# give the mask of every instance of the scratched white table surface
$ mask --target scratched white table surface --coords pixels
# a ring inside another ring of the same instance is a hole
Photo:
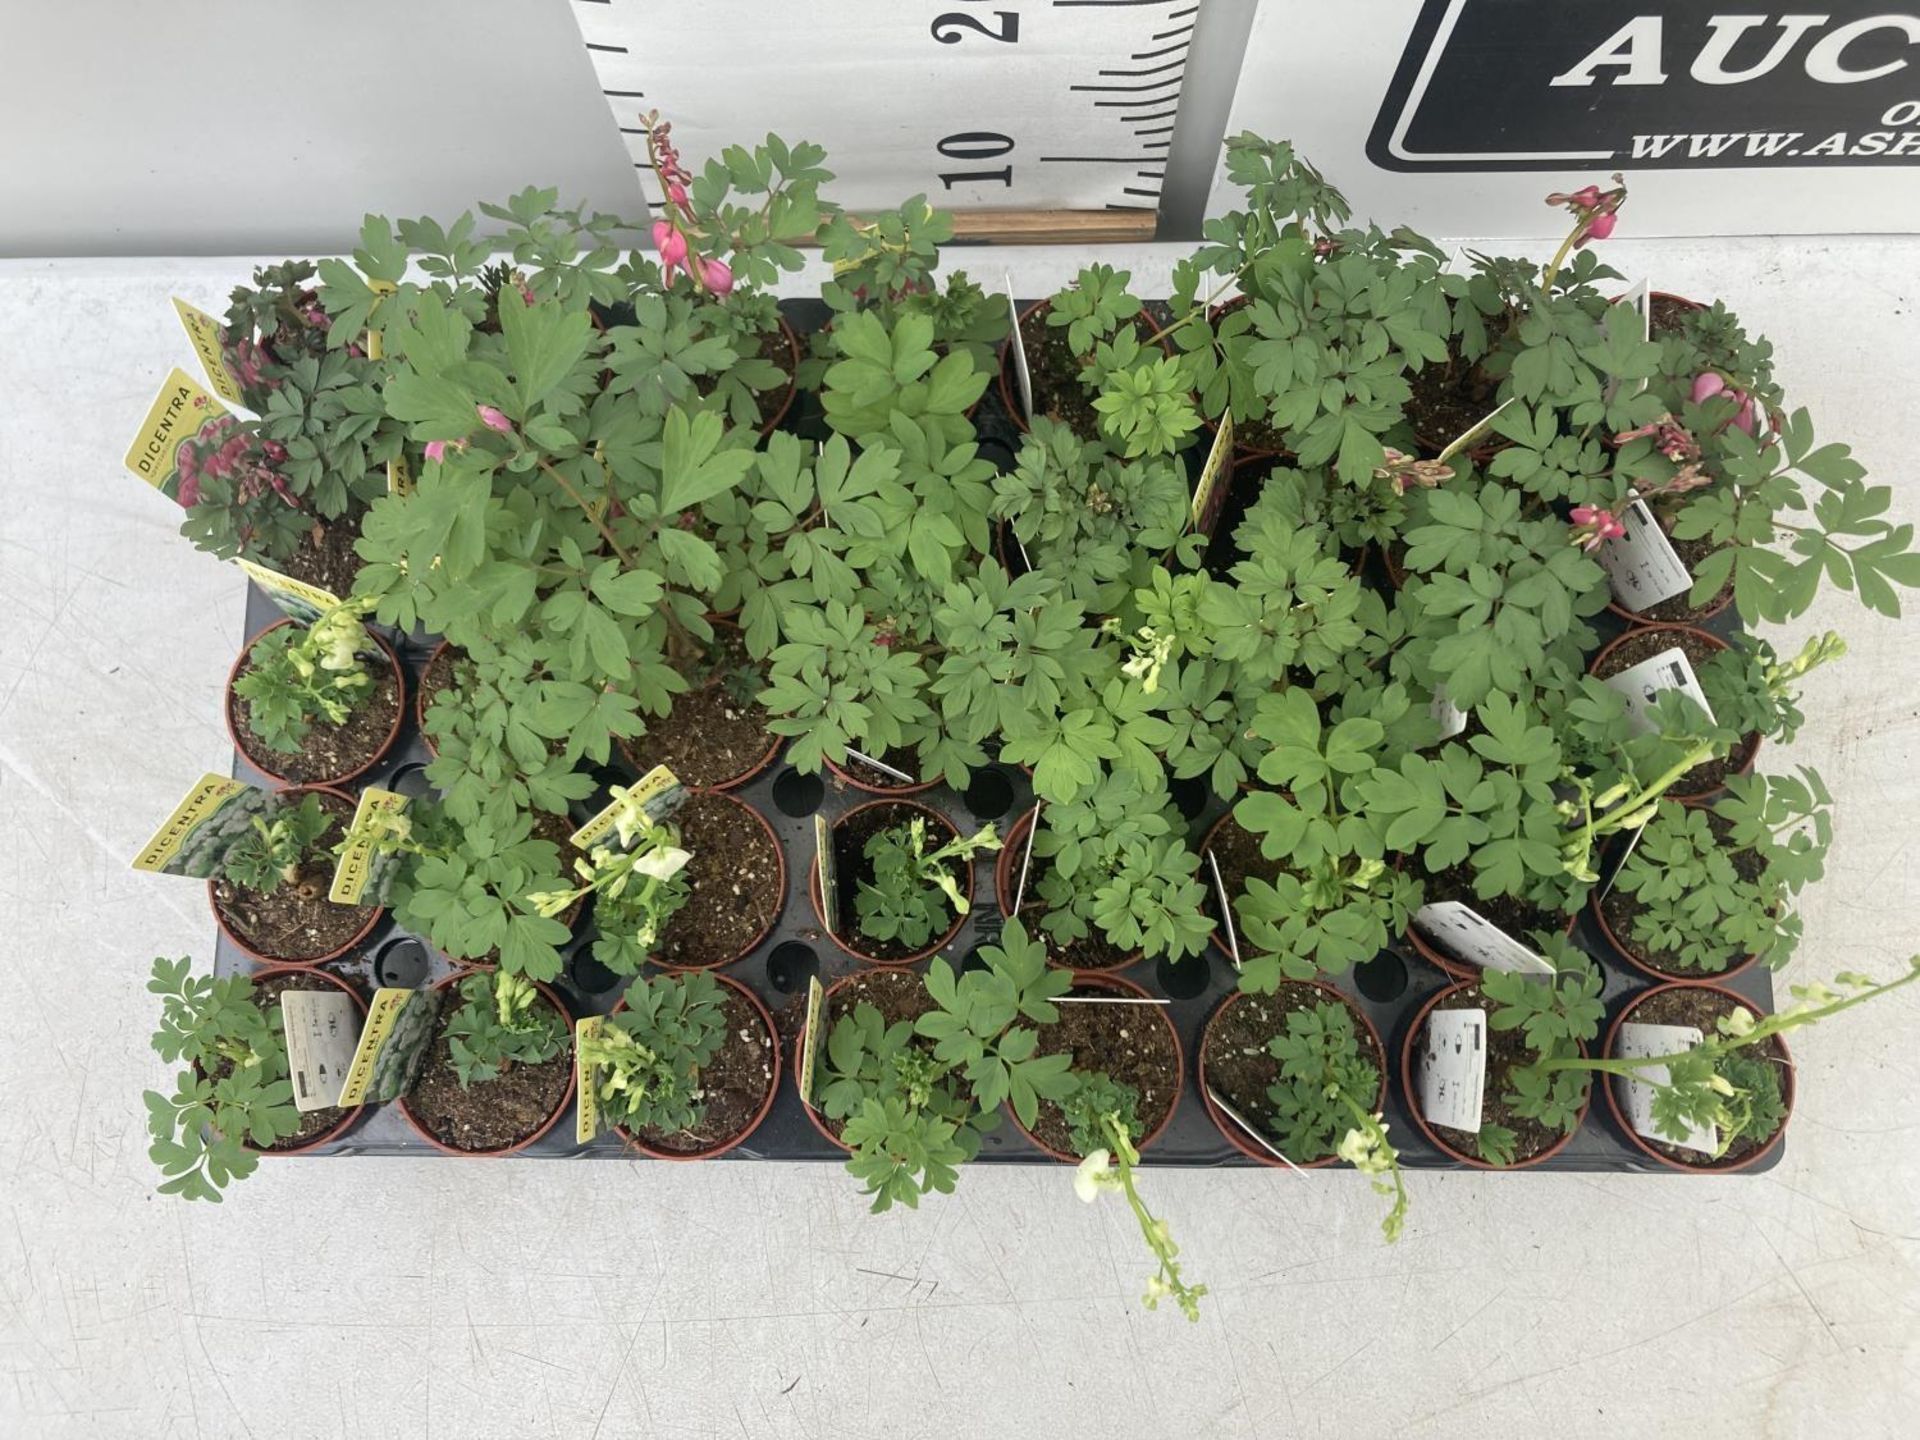
[[[1356,1174],[1151,1172],[1145,1185],[1211,1292],[1199,1324],[1139,1308],[1145,1258],[1124,1206],[1077,1202],[1064,1169],[981,1169],[918,1211],[869,1217],[848,1176],[833,1166],[401,1161],[270,1163],[218,1208],[155,1197],[139,1092],[162,1081],[144,980],[153,955],[210,954],[212,925],[198,885],[130,873],[127,858],[195,775],[228,764],[217,705],[242,629],[243,581],[178,538],[174,508],[120,468],[126,442],[167,367],[194,363],[167,297],[216,306],[249,262],[151,260],[0,263],[0,1015],[0,1436],[149,1440],[218,1437],[913,1437],[1600,1435],[1820,1436],[1909,1434],[1920,1395],[1920,1164],[1913,1041],[1920,1001],[1908,993],[1796,1042],[1802,1096],[1783,1164],[1757,1178],[1415,1175],[1408,1233],[1389,1249],[1376,1231],[1381,1206]],[[1773,336],[1789,391],[1897,488],[1900,517],[1914,520],[1917,241],[1616,243],[1613,261],[1680,293],[1723,295]],[[1838,799],[1838,836],[1795,972],[1893,971],[1920,942],[1914,840],[1920,833],[1919,633],[1832,599],[1779,640],[1839,627],[1853,652],[1807,687],[1808,723],[1791,759],[1820,766]],[[1034,293],[1066,276],[1081,256],[1020,249],[975,267]],[[1150,246],[1114,257],[1157,294],[1173,251]]]

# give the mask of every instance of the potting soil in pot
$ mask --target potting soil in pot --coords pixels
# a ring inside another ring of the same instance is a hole
[[[884,961],[905,960],[923,948],[895,940],[877,940],[859,932],[857,902],[860,885],[872,881],[873,869],[863,850],[870,837],[921,816],[927,819],[926,845],[929,852],[945,845],[958,836],[951,822],[934,812],[907,802],[882,803],[852,812],[832,828],[839,894],[842,937],[863,953]],[[966,864],[948,860],[941,864],[959,885],[963,894],[968,893],[969,870]],[[951,924],[958,921],[945,897],[940,901]]]
[[[725,964],[741,956],[770,925],[783,904],[780,853],[769,834],[748,808],[721,795],[692,793],[673,820],[680,830],[680,845],[694,856],[682,873],[691,893],[662,929],[657,958],[664,964],[694,968]]]
[[[468,1151],[498,1150],[515,1144],[542,1128],[566,1094],[572,1076],[573,1058],[571,1045],[564,1045],[555,1057],[537,1064],[515,1063],[495,1079],[463,1089],[452,1065],[445,1028],[460,1006],[452,997],[442,1008],[421,1074],[406,1100],[416,1122],[445,1145]]]
[[[768,712],[751,696],[764,686],[764,671],[746,652],[744,638],[732,627],[716,626],[716,644],[720,652],[714,675],[674,698],[669,716],[649,718],[647,734],[617,742],[630,763],[642,776],[657,765],[665,764],[685,786],[711,787],[729,783],[757,768],[776,738],[767,732]]]
[[[1060,1004],[1058,1024],[1039,1028],[1038,1055],[1069,1053],[1077,1058],[1073,1069],[1084,1074],[1102,1070],[1115,1081],[1132,1086],[1138,1093],[1136,1112],[1142,1137],[1153,1133],[1170,1111],[1177,1097],[1180,1057],[1172,1035],[1156,1003],[1133,1004]],[[1064,1114],[1058,1104],[1042,1100],[1032,1133],[1062,1155],[1077,1153]],[[1126,994],[1090,987],[1076,987],[1070,994],[1093,997],[1136,998]]]
[[[272,749],[250,727],[250,702],[240,695],[230,695],[229,708],[235,731],[249,738],[253,755],[294,784],[331,781],[359,772],[380,755],[386,744],[401,706],[400,686],[384,652],[377,651],[362,657],[368,675],[375,683],[341,725],[335,727],[323,718],[315,718],[298,753],[287,753]],[[236,680],[250,674],[254,667],[250,655],[236,672]]]
[[[1206,1032],[1205,1080],[1239,1115],[1257,1126],[1270,1144],[1282,1149],[1278,1135],[1269,1126],[1273,1109],[1267,1090],[1280,1079],[1281,1065],[1268,1050],[1270,1040],[1285,1033],[1289,1014],[1314,1011],[1319,1005],[1342,1003],[1322,990],[1300,982],[1283,982],[1272,996],[1245,994],[1223,1007]],[[1353,1029],[1363,1051],[1380,1076],[1385,1076],[1385,1058],[1370,1031],[1356,1010]],[[1322,1158],[1318,1155],[1288,1154],[1288,1158],[1303,1164]],[[1371,1110],[1377,1093],[1354,1097]]]
[[[690,1130],[667,1134],[648,1128],[636,1133],[654,1149],[689,1154],[713,1149],[733,1139],[752,1125],[770,1086],[778,1081],[773,1068],[772,1040],[758,1011],[746,998],[728,988],[722,995],[726,1018],[726,1041],[713,1058],[700,1068],[699,1083],[706,1112],[700,1123]]]
[[[1482,1108],[1482,1124],[1503,1126],[1514,1134],[1513,1161],[1526,1161],[1562,1140],[1563,1132],[1516,1113],[1502,1098],[1512,1088],[1508,1078],[1511,1071],[1534,1063],[1538,1056],[1526,1041],[1524,1029],[1496,1030],[1489,1024],[1486,1036],[1486,1066]],[[1490,1014],[1499,1007],[1486,999],[1477,986],[1469,985],[1449,995],[1434,1008],[1438,1011],[1485,1009]],[[1434,1133],[1464,1155],[1482,1158],[1476,1135],[1428,1121]],[[1417,1093],[1409,1095],[1409,1104],[1419,1104]]]
[[[335,953],[363,929],[379,907],[335,905],[327,897],[333,875],[332,851],[344,836],[354,809],[352,802],[332,794],[316,791],[317,800],[332,822],[310,851],[297,880],[283,883],[270,894],[223,879],[214,881],[214,899],[223,918],[236,935],[259,954],[273,959],[302,962]]]

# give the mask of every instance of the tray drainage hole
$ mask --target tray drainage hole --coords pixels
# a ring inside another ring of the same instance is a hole
[[[381,988],[417,988],[426,982],[429,973],[430,961],[427,951],[417,940],[402,938],[389,943],[379,951],[374,964],[374,972]]]
[[[979,820],[993,820],[1005,815],[1012,806],[1014,797],[1014,787],[1011,779],[1006,772],[996,767],[989,767],[975,772],[963,798],[967,809]]]
[[[1374,958],[1355,967],[1354,978],[1356,987],[1364,998],[1380,1004],[1398,999],[1408,989],[1409,977],[1406,963],[1391,951],[1383,951]]]
[[[806,944],[796,941],[785,941],[776,946],[768,957],[767,966],[768,981],[776,990],[784,994],[795,994],[805,990],[810,980],[819,974],[820,967],[816,952]]]
[[[1183,1000],[1195,998],[1205,991],[1211,980],[1209,956],[1204,952],[1199,955],[1176,960],[1163,956],[1156,962],[1155,973],[1156,982],[1163,993],[1172,999]]]
[[[425,764],[410,763],[397,770],[386,787],[410,798],[418,798],[430,794],[433,788],[427,777]]]
[[[798,818],[810,816],[820,807],[825,795],[825,783],[821,775],[806,775],[789,766],[775,780],[773,786],[773,799],[778,809],[786,815]]]
[[[597,995],[611,991],[619,985],[621,978],[618,974],[594,958],[588,948],[575,952],[569,963],[569,971],[576,986],[583,992],[590,995]]]

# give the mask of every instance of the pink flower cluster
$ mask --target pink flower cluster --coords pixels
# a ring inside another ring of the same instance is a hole
[[[692,242],[699,237],[698,219],[691,206],[687,187],[693,179],[672,143],[670,122],[651,120],[648,138],[650,157],[660,179],[669,209],[669,218],[658,220],[652,226],[652,239],[660,257],[664,280],[670,284],[675,273],[683,270],[701,288],[721,298],[730,294],[735,281],[730,267],[724,259],[699,255]]]
[[[1755,405],[1752,397],[1747,391],[1731,388],[1726,376],[1714,371],[1706,371],[1695,377],[1689,398],[1697,405],[1723,393],[1736,403],[1736,411],[1729,424],[1751,436],[1756,434]]]
[[[1663,415],[1657,420],[1633,429],[1616,434],[1613,438],[1615,445],[1624,445],[1633,440],[1649,436],[1655,437],[1658,453],[1677,463],[1686,463],[1698,460],[1701,453],[1697,439],[1669,413]]]
[[[177,484],[175,498],[183,508],[199,504],[203,485],[208,480],[228,479],[234,482],[234,496],[239,503],[251,500],[270,487],[290,505],[298,504],[285,480],[270,467],[287,459],[286,447],[272,440],[260,442],[256,448],[253,434],[241,428],[240,422],[229,414],[208,419],[194,436],[182,443],[177,455]]]
[[[1623,537],[1626,533],[1624,525],[1610,510],[1590,505],[1574,506],[1570,512],[1572,541],[1588,553],[1596,551],[1606,540]]]
[[[1614,188],[1604,191],[1591,184],[1571,193],[1553,192],[1546,197],[1547,204],[1568,209],[1581,223],[1575,234],[1573,245],[1576,250],[1591,241],[1608,239],[1615,231],[1619,209],[1628,195],[1623,176],[1615,173]]]

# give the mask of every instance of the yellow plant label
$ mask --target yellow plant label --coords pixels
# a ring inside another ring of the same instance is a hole
[[[244,557],[236,557],[235,562],[286,614],[303,623],[310,624],[326,611],[338,606],[343,602],[330,591],[303,582]]]
[[[839,934],[839,899],[837,876],[830,824],[823,813],[816,812],[813,818],[816,856],[816,878],[818,886],[822,919],[829,934]]]
[[[1191,504],[1191,524],[1198,532],[1210,536],[1218,522],[1227,494],[1225,478],[1230,470],[1234,444],[1232,413],[1230,409],[1223,413],[1219,426],[1197,482]]]
[[[276,804],[273,794],[240,780],[209,773],[204,774],[132,861],[132,868],[141,872],[179,874],[208,879],[216,872],[230,844],[250,829],[251,819]]]
[[[615,831],[621,814],[637,809],[648,821],[656,823],[677,811],[687,798],[685,788],[671,769],[664,765],[657,765],[631,787],[612,786],[613,800],[569,837],[571,845],[583,850],[590,849]]]
[[[447,991],[432,989],[382,988],[375,991],[337,1104],[343,1107],[388,1102],[406,1093],[415,1081],[437,1028],[435,1024]]]
[[[349,831],[349,839],[340,852],[328,896],[331,903],[352,906],[361,904],[364,898],[383,904],[397,866],[398,856],[391,852],[380,852],[373,833],[361,833],[376,816],[400,815],[410,803],[410,797],[370,785],[360,793]]]
[[[576,1024],[574,1054],[575,1058],[577,1102],[576,1117],[576,1142],[582,1144],[589,1143],[597,1137],[600,1127],[600,1111],[594,1069],[582,1056],[586,1043],[598,1034],[604,1023],[604,1017],[591,1016],[580,1019]]]
[[[387,485],[389,494],[403,497],[412,495],[415,490],[415,483],[409,464],[403,454],[387,462]]]
[[[178,367],[171,371],[147,413],[125,457],[125,465],[132,473],[180,504],[192,504],[197,493],[197,481],[184,498],[181,493],[180,452],[187,443],[232,427],[236,422],[216,398]]]
[[[815,1077],[825,1016],[824,989],[818,977],[814,976],[809,980],[806,1016],[803,1030],[799,1093],[803,1103],[812,1108]]]
[[[239,378],[226,362],[222,347],[220,322],[210,315],[175,296],[172,302],[214,391],[223,399],[234,405],[245,405]]]

